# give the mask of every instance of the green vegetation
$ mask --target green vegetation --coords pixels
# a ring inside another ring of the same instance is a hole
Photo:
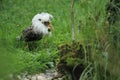
[[[3,80],[2,77],[6,79],[6,75],[8,75],[12,73],[14,74],[18,74],[22,72],[26,72],[26,71],[30,74],[34,74],[39,73],[45,71],[45,70],[55,66],[60,61],[59,56],[60,58],[60,53],[57,49],[58,45],[64,45],[69,44],[70,46],[73,44],[71,38],[71,0],[0,0],[0,60],[0,78]],[[120,10],[119,5],[120,7],[120,2],[119,2],[117,7],[114,2],[110,3],[109,4],[109,0],[75,0],[74,11],[75,9],[75,36],[76,42],[78,42],[83,45],[84,51],[84,55],[85,53],[83,64],[87,62],[89,62],[89,64],[84,66],[85,67],[81,75],[81,76],[80,80],[86,80],[86,74],[91,72],[90,76],[93,77],[87,80],[119,80],[120,78],[120,35],[120,26],[119,28],[120,22]],[[35,43],[35,47],[31,50],[25,48],[25,42],[20,42],[16,40],[17,36],[21,35],[22,30],[31,25],[31,20],[34,15],[41,12],[47,12],[51,13],[54,17],[52,21],[52,25],[53,25],[55,29],[52,33],[52,37],[47,37]],[[67,65],[72,65],[72,63],[76,61],[72,67],[76,66],[80,60],[78,59],[80,58],[73,59],[75,58],[65,58],[68,63]],[[107,12],[106,8],[108,5],[106,4],[108,4],[115,8],[117,12],[115,13],[111,11]],[[86,55],[87,52],[90,52],[89,57],[90,55],[90,60]],[[90,50],[84,47],[88,46],[89,45]]]

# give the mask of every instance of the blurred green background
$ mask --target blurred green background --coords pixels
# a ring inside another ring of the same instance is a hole
[[[18,74],[26,71],[30,74],[34,74],[45,71],[47,69],[52,66],[51,62],[56,62],[59,58],[57,47],[58,45],[66,43],[70,44],[72,40],[71,39],[71,0],[0,0],[0,76],[1,80],[3,80],[2,76],[3,77],[9,76],[9,74]],[[96,65],[100,63],[104,66],[108,63],[110,67],[108,67],[108,71],[109,69],[113,75],[117,75],[117,77],[120,75],[120,39],[119,34],[120,36],[120,32],[119,23],[120,25],[119,17],[120,17],[119,13],[120,9],[118,9],[118,19],[116,23],[114,24],[110,24],[107,22],[106,5],[107,5],[109,0],[75,0],[75,7],[74,5],[75,13],[75,33],[76,41],[78,41],[85,45],[89,44],[92,45],[92,54],[97,56],[94,60]],[[21,35],[22,30],[31,25],[31,21],[34,15],[35,15],[42,12],[47,12],[53,15],[54,19],[52,21],[52,25],[53,25],[55,29],[53,33],[52,37],[48,37],[40,41],[36,42],[37,48],[36,46],[35,50],[31,50],[25,49],[25,42],[20,42],[16,40],[17,36]],[[109,56],[108,62],[104,62],[104,60],[100,57],[103,56],[103,52],[107,52]],[[111,47],[106,47],[107,41],[110,46]],[[111,80],[119,79],[120,78],[111,78]],[[97,80],[97,78],[94,78],[94,80]],[[117,40],[116,38],[117,35]]]

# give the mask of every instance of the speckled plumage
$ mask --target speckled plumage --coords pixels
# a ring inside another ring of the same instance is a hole
[[[41,33],[38,34],[33,31],[33,27],[28,27],[27,29],[23,30],[23,38],[26,42],[33,41],[37,41],[41,39],[42,39],[43,35],[42,33],[40,34]]]

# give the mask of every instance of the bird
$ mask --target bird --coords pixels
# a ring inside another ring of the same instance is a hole
[[[52,34],[51,30],[54,30],[54,28],[51,23],[52,18],[53,20],[53,15],[50,15],[52,14],[45,12],[41,12],[43,13],[39,13],[34,16],[33,16],[32,20],[32,24],[28,27],[26,28],[22,31],[22,35],[19,37],[17,37],[17,39],[22,40],[26,41],[24,42],[29,42],[38,41],[42,39],[46,36],[48,35],[49,36],[53,35]]]

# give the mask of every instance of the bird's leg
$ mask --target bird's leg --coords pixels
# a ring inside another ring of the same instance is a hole
[[[32,48],[33,46],[33,51],[37,51],[37,46],[35,42],[33,40],[32,45],[33,45]]]
[[[29,47],[28,43],[27,41],[25,48],[26,49],[30,48]]]

